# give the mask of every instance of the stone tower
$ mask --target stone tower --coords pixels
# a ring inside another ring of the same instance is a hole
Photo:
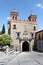
[[[10,34],[12,38],[13,42],[12,41],[12,45],[14,45],[16,51],[29,51],[33,49],[34,41],[35,36],[35,32],[39,31],[38,30],[37,17],[36,15],[32,15],[32,14],[29,16],[27,20],[18,20],[18,14],[19,16],[18,12],[16,12],[12,11],[10,14],[10,20],[8,22],[8,34]]]

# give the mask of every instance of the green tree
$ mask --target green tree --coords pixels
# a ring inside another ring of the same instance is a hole
[[[3,39],[2,35],[0,35],[0,46],[3,46],[4,44],[4,37]]]
[[[1,34],[4,34],[5,32],[5,27],[3,23]]]
[[[12,41],[12,40],[11,36],[7,34],[3,34],[2,36],[4,39],[5,46],[6,45],[10,45]]]
[[[1,36],[0,34],[0,46],[8,45],[9,47],[11,45],[12,39],[10,35],[6,34],[2,34]]]

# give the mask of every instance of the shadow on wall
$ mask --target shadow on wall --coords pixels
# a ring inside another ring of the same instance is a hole
[[[33,51],[34,51],[38,52],[43,53],[43,51],[37,49],[37,42],[36,41],[34,42]]]

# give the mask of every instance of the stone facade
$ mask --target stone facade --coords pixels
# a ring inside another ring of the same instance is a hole
[[[27,20],[18,20],[18,14],[19,16],[18,12],[14,12],[12,11],[10,15],[10,20],[8,22],[8,32],[11,36],[13,41],[12,44],[13,45],[14,45],[16,51],[24,51],[23,48],[26,50],[28,50],[28,49],[31,50],[33,49],[34,41],[35,36],[35,32],[39,31],[38,30],[37,17],[36,15],[31,14],[28,18]],[[26,41],[29,46],[29,47],[30,48],[26,49],[27,47],[27,45],[24,45],[23,47],[23,42],[25,44],[26,43]],[[25,46],[25,47],[24,48],[24,46]]]
[[[39,51],[43,52],[43,30],[36,32],[35,37],[35,42],[37,46],[37,51]]]

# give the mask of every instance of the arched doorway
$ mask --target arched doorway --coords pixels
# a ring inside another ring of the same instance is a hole
[[[23,53],[25,51],[29,51],[29,44],[26,40],[24,43],[23,41],[22,48]]]

